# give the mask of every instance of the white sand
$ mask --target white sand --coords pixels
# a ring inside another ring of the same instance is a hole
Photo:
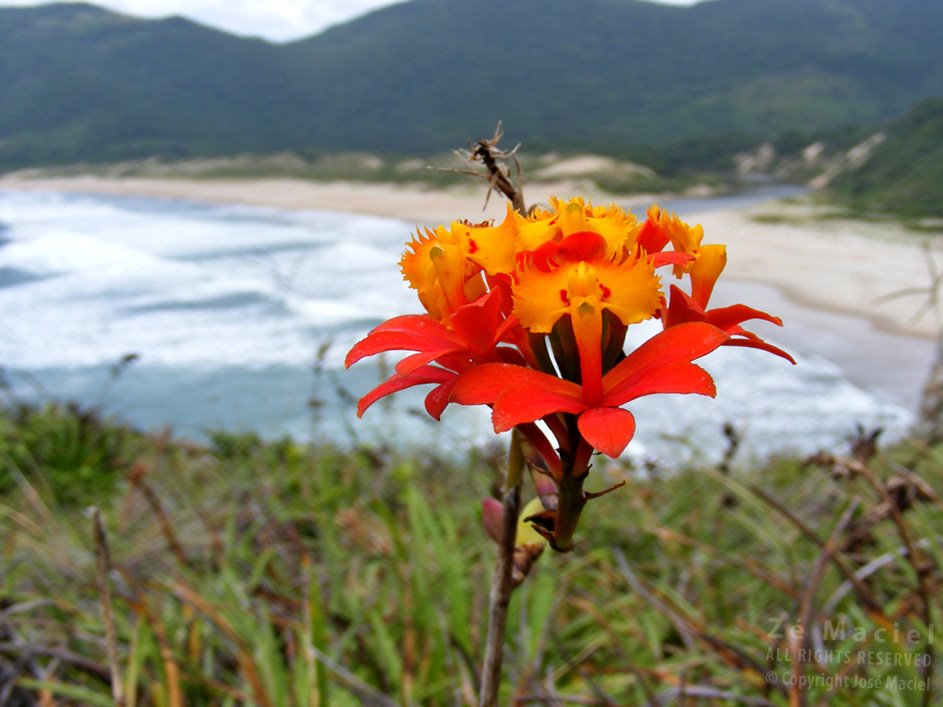
[[[706,242],[727,242],[729,255],[727,278],[773,285],[803,305],[868,318],[881,327],[916,336],[933,337],[939,328],[933,312],[914,322],[913,316],[926,298],[918,295],[883,299],[901,291],[930,285],[925,244],[940,242],[943,238],[916,235],[894,224],[878,224],[855,221],[826,221],[807,219],[801,208],[790,207],[786,215],[799,221],[788,223],[758,223],[750,216],[769,207],[754,207],[746,210],[708,211],[691,220],[704,224]],[[499,195],[492,194],[487,211],[483,211],[485,182],[470,181],[468,187],[430,190],[415,186],[350,183],[316,183],[287,179],[231,180],[194,180],[147,178],[110,178],[89,176],[33,179],[10,177],[0,178],[0,188],[191,199],[199,201],[361,213],[402,219],[410,224],[432,224],[466,218],[476,221],[503,216],[505,206]],[[550,193],[566,196],[579,192],[601,204],[613,198],[587,191],[578,184],[562,182],[525,187],[528,201],[545,200]],[[935,257],[943,264],[943,244],[931,246]]]
[[[849,220],[775,224],[759,223],[749,218],[756,208],[745,212],[729,211],[706,212],[698,220],[705,228],[705,240],[728,243],[727,276],[734,279],[768,284],[777,287],[793,300],[810,307],[869,318],[880,327],[912,335],[932,337],[940,330],[938,315],[933,309],[920,317],[916,316],[927,301],[932,277],[928,257],[943,266],[943,237],[914,234],[894,223],[882,224]]]

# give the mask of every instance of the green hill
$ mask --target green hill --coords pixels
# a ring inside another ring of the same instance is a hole
[[[238,38],[177,18],[150,22],[121,16],[85,4],[63,4],[32,8],[2,8],[0,16],[0,164],[61,163],[80,160],[109,161],[153,155],[173,157],[235,150],[264,150],[274,147],[271,128],[281,117],[279,88],[272,78],[283,72],[278,48],[260,40]]]
[[[893,212],[908,216],[930,216],[943,218],[943,122],[943,100],[929,100],[919,104],[906,116],[887,125],[883,131],[886,137],[861,166],[840,175],[831,185],[833,192],[860,209],[870,212]]]
[[[903,112],[915,98],[943,94],[943,48],[937,40],[943,25],[943,3],[920,0],[794,0],[788,3],[723,0],[682,8],[625,0],[517,0],[511,4],[494,0],[413,0],[289,47],[314,65],[312,80],[350,120],[324,136],[365,149],[385,149],[399,142],[409,149],[448,146],[489,129],[497,114],[526,141],[572,144],[591,149],[670,143],[700,136],[734,133],[774,136],[790,128],[827,129],[849,124],[866,124]]]
[[[427,154],[491,132],[498,117],[509,126],[509,140],[526,140],[528,147],[622,151],[727,135],[767,138],[794,129],[810,131],[873,123],[902,114],[916,99],[943,95],[943,4],[935,0],[792,0],[786,4],[751,0],[712,0],[685,9],[629,0],[414,0],[380,10],[305,40],[281,45],[229,35],[182,19],[138,20],[80,3],[0,9],[0,170],[24,165],[285,150],[367,150]]]

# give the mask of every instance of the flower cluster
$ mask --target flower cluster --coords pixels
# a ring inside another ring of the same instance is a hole
[[[551,201],[550,208],[522,215],[509,208],[502,224],[458,222],[419,232],[409,244],[400,264],[405,278],[418,295],[426,314],[398,316],[381,324],[348,352],[347,366],[367,356],[393,350],[413,352],[397,363],[394,375],[363,397],[357,409],[360,416],[374,401],[399,390],[426,383],[434,386],[425,398],[426,411],[437,420],[449,403],[491,406],[495,432],[517,428],[540,457],[540,467],[557,487],[551,504],[530,520],[556,550],[572,549],[572,533],[589,495],[582,488],[594,450],[617,458],[635,435],[635,418],[623,406],[640,397],[658,393],[716,394],[713,379],[692,361],[726,344],[762,349],[792,361],[791,356],[741,327],[746,320],[759,319],[781,325],[780,319],[743,305],[709,308],[713,287],[726,264],[726,246],[702,243],[703,231],[653,206],[642,223],[618,206],[598,207],[578,198]],[[657,318],[664,329],[633,351],[624,351],[628,326]],[[665,293],[661,278],[676,280]]]

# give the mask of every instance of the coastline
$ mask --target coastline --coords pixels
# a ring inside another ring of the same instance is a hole
[[[928,252],[943,255],[943,247],[896,224],[845,220],[815,221],[800,211],[782,219],[755,219],[770,209],[767,203],[740,209],[708,210],[683,214],[687,221],[704,225],[706,242],[725,242],[730,247],[726,279],[772,286],[796,303],[813,309],[867,319],[878,329],[924,339],[934,338],[939,328],[932,312],[916,321],[914,316],[926,299],[926,295],[893,296],[930,283]],[[486,218],[502,219],[505,207],[502,198],[492,193],[486,210],[484,184],[471,180],[466,188],[426,189],[421,186],[346,182],[318,183],[292,179],[198,180],[160,178],[112,178],[93,176],[26,178],[10,175],[0,177],[0,189],[164,198],[289,209],[325,210],[400,219],[413,225],[432,225],[461,218],[479,221]],[[524,185],[530,201],[545,201],[548,196],[580,193],[597,203],[645,201],[645,196],[617,197],[587,190],[584,184],[562,181],[558,183]]]

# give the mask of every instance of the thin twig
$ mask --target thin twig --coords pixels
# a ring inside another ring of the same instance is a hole
[[[610,647],[628,671],[634,675],[640,688],[644,693],[650,707],[660,707],[661,703],[647,682],[641,670],[633,665],[630,658],[622,645],[621,640],[608,621],[602,611],[591,601],[582,597],[574,596],[568,602],[579,611],[595,618],[597,623],[610,638]]]
[[[523,475],[524,458],[521,448],[521,434],[515,430],[512,435],[509,458],[508,479],[511,484],[504,494],[501,536],[497,563],[491,585],[488,630],[482,676],[482,688],[479,707],[492,707],[496,705],[500,684],[507,616],[513,585],[514,552],[518,519],[520,512],[521,482]]]
[[[917,584],[916,589],[921,601],[922,619],[928,633],[926,640],[926,654],[931,654],[933,650],[932,624],[933,616],[931,597],[934,593],[931,577],[934,566],[931,559],[922,552],[918,546],[914,544],[900,508],[890,494],[886,485],[879,480],[874,472],[868,465],[847,459],[841,459],[842,465],[854,465],[854,471],[865,479],[879,495],[883,501],[889,508],[892,519],[902,543],[907,550],[906,558],[916,574]],[[921,672],[927,688],[923,696],[923,704],[928,706],[932,703],[933,689],[933,659],[921,666]]]
[[[555,703],[564,704],[570,704],[594,706],[604,706],[610,703],[593,698],[571,695],[558,695],[553,698],[549,698],[545,695],[533,695],[527,694],[515,698],[515,704],[526,704],[537,703],[543,705]]]
[[[630,567],[621,549],[616,549],[614,553],[620,572],[631,588],[672,623],[689,651],[694,651],[693,631],[687,622],[668,607],[665,603],[646,588]]]
[[[673,700],[679,697],[690,697],[698,699],[721,700],[725,702],[734,702],[761,707],[766,707],[775,704],[764,698],[745,696],[707,686],[688,685],[667,690],[662,696],[664,700]]]
[[[108,578],[111,572],[111,560],[107,537],[100,511],[97,507],[93,507],[91,511],[97,560],[97,576],[100,590],[106,637],[106,650],[110,668],[112,694],[115,704],[121,706],[125,705],[125,699],[118,656],[111,592]]]
[[[133,606],[137,614],[143,617],[152,632],[157,643],[165,678],[164,683],[166,687],[167,703],[169,707],[184,707],[183,689],[181,683],[182,672],[174,656],[167,633],[167,629],[158,612],[152,609],[144,595],[133,599]]]
[[[255,661],[252,647],[244,636],[239,633],[233,625],[214,604],[181,579],[175,580],[169,579],[158,581],[157,585],[163,587],[171,592],[183,603],[190,606],[201,614],[228,637],[236,647],[238,663],[247,681],[250,685],[255,702],[263,707],[273,707],[265,689]]]
[[[922,294],[927,295],[925,300],[910,319],[910,323],[916,323],[928,312],[932,310],[936,313],[938,321],[940,314],[940,291],[943,284],[943,272],[939,272],[933,257],[933,252],[930,244],[927,240],[923,245],[930,283],[927,287],[917,287],[901,289],[875,298],[874,303],[880,304],[904,297]]]
[[[854,575],[857,580],[863,581],[882,568],[894,562],[900,557],[904,557],[910,552],[905,546],[876,557],[855,571]],[[826,615],[831,615],[835,610],[841,600],[853,590],[853,582],[845,579],[837,588],[823,607],[822,612]],[[932,538],[924,538],[914,543],[916,547],[927,548],[943,541],[943,536],[936,536]]]
[[[613,551],[620,572],[629,585],[675,626],[689,650],[693,650],[693,643],[695,639],[705,644],[715,651],[722,660],[740,669],[746,669],[759,676],[765,676],[765,668],[739,648],[708,632],[680,613],[649,591],[631,569],[622,550],[618,548]],[[780,682],[772,687],[786,695],[786,689]]]
[[[20,657],[39,656],[53,658],[107,683],[112,679],[112,673],[109,668],[85,657],[72,652],[66,649],[32,643],[2,642],[0,646],[0,655],[12,655]]]
[[[798,594],[798,590],[785,578],[775,573],[755,558],[748,556],[740,556],[732,554],[714,546],[668,528],[657,526],[649,528],[642,528],[643,532],[649,532],[663,541],[672,542],[695,549],[722,563],[742,569],[788,597],[795,598]]]
[[[354,693],[365,707],[396,707],[396,703],[383,695],[331,658],[310,644],[307,648],[312,651],[315,658],[345,684],[348,690]]]
[[[516,534],[521,504],[521,489],[525,464],[522,433],[515,429],[512,434],[504,496],[501,535],[497,562],[489,595],[489,618],[481,680],[480,707],[492,707],[496,705],[500,686],[508,608],[514,587],[513,576]],[[515,156],[518,146],[510,151],[501,151],[497,146],[503,136],[503,129],[500,121],[492,138],[478,140],[464,156],[470,161],[482,161],[488,170],[491,189],[503,193],[517,212],[524,214],[526,209],[522,191],[510,181],[502,160],[513,159],[520,170]]]
[[[834,528],[825,546],[821,550],[815,566],[799,601],[800,625],[806,629],[804,635],[806,642],[803,647],[808,648],[812,635],[808,628],[812,623],[813,605],[814,599],[819,589],[828,563],[832,554],[837,551],[842,535],[847,527],[860,504],[857,499],[853,499]]]
[[[860,581],[835,552],[828,552],[829,558],[839,571],[852,585],[858,598],[867,610],[873,615],[879,618],[884,625],[889,626],[891,623],[880,603],[876,600],[862,581]],[[746,486],[754,495],[779,513],[792,524],[805,536],[823,550],[827,549],[826,543],[810,528],[780,502],[755,485]]]
[[[183,548],[175,533],[170,517],[164,508],[158,495],[145,479],[147,471],[143,464],[138,463],[133,467],[130,478],[132,485],[141,491],[143,497],[157,519],[163,536],[172,554],[184,566],[189,566],[189,561]]]

